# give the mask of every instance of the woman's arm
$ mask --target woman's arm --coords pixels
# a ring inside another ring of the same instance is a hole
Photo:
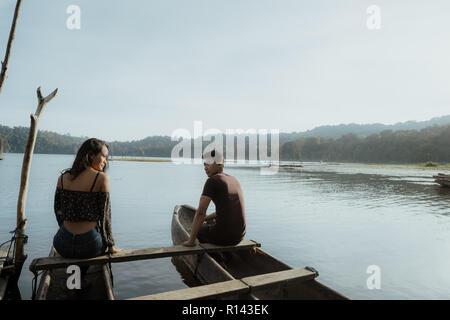
[[[61,196],[60,191],[57,190],[60,189],[61,189],[61,180],[62,176],[59,176],[57,182],[57,189],[55,190],[54,203],[54,209],[55,217],[60,228],[63,223],[62,211],[61,204]]]
[[[111,207],[109,191],[110,191],[109,184],[109,179],[106,173],[101,172],[99,177],[100,177],[99,181],[100,187],[100,191],[108,193],[106,196],[106,201],[104,209],[104,225],[106,245],[111,249],[114,245],[114,240],[112,235],[111,216]]]
[[[108,248],[109,253],[113,254],[122,250],[119,248],[115,247],[115,242],[112,234],[111,217],[111,208],[109,196],[108,194],[107,200],[104,223],[105,227],[106,236],[106,240]],[[110,192],[109,178],[108,178],[107,174],[102,172],[101,174],[100,172],[101,180],[101,191],[104,192]]]

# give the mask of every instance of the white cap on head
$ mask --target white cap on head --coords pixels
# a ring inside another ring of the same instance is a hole
[[[219,151],[215,149],[212,150],[204,153],[203,156],[204,163],[211,165],[212,164],[215,162],[217,164],[222,164],[224,163],[224,159],[223,154]]]

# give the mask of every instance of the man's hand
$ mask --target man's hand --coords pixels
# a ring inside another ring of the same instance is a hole
[[[200,198],[199,206],[197,210],[196,211],[192,225],[192,229],[190,235],[189,240],[183,243],[183,245],[188,247],[192,247],[196,245],[195,240],[196,242],[197,235],[201,227],[205,221],[206,213],[209,204],[211,200],[211,198],[207,196],[202,195]]]
[[[188,247],[192,247],[196,245],[195,240],[193,242],[190,238],[189,240],[184,242],[182,245]]]

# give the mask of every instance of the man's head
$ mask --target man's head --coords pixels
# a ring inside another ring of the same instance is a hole
[[[224,158],[222,153],[217,150],[214,149],[203,154],[204,168],[207,175],[209,177],[218,173],[220,173],[223,171],[224,163]]]

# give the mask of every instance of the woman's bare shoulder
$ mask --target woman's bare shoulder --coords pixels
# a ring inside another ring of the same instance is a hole
[[[57,181],[57,188],[61,188],[60,189],[62,188],[62,183],[66,181],[64,179],[63,181],[61,180],[65,178],[64,177],[64,173],[63,173],[59,175]]]
[[[109,179],[107,173],[103,172],[99,172],[99,179],[103,180],[107,180]]]
[[[101,187],[101,191],[104,192],[109,192],[109,179],[108,175],[104,172],[100,172],[99,177],[99,183]]]

